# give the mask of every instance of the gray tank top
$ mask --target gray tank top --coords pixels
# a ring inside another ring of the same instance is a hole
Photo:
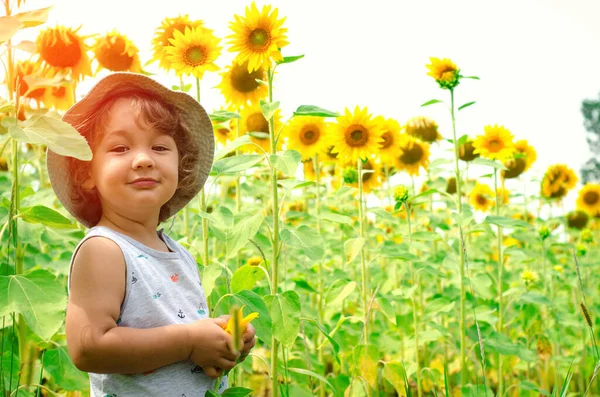
[[[70,280],[73,261],[79,248],[84,241],[95,236],[103,236],[115,242],[122,250],[126,266],[126,290],[117,325],[121,327],[141,328],[145,329],[175,324],[187,324],[208,317],[208,309],[204,292],[199,276],[196,261],[186,249],[166,235],[162,229],[156,232],[172,252],[163,252],[150,248],[130,237],[103,226],[92,227],[76,248],[71,259],[68,284],[70,292]],[[204,397],[207,389],[213,389],[215,380],[205,375],[202,369],[194,364],[191,360],[185,360],[146,373],[130,375],[89,373],[91,397],[146,397],[150,396],[181,397]],[[222,392],[227,386],[227,378],[224,376],[218,391]]]

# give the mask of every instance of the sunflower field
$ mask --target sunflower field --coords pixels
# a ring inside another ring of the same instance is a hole
[[[49,183],[46,166],[46,149],[89,162],[92,154],[84,138],[60,117],[84,93],[81,87],[115,71],[178,76],[179,84],[173,87],[200,99],[203,78],[219,73],[222,103],[206,106],[214,126],[216,149],[211,175],[202,192],[177,216],[160,226],[195,256],[212,317],[238,310],[234,317],[243,323],[253,320],[258,342],[248,358],[229,373],[229,389],[222,394],[209,391],[208,396],[539,396],[600,396],[599,279],[595,272],[600,252],[600,183],[579,184],[578,174],[558,159],[539,179],[528,173],[538,157],[535,148],[504,125],[488,124],[470,136],[456,133],[476,101],[457,100],[464,85],[476,88],[480,81],[466,66],[433,55],[421,68],[439,90],[437,97],[418,105],[447,107],[452,130],[441,131],[436,120],[418,115],[405,121],[375,114],[351,96],[345,109],[329,109],[326,104],[303,104],[287,115],[278,100],[278,77],[305,56],[286,52],[290,37],[285,19],[274,6],[243,5],[230,19],[228,37],[217,37],[209,20],[193,20],[187,15],[167,15],[152,37],[152,59],[141,59],[138,47],[117,30],[84,36],[78,26],[46,26],[51,8],[30,9],[24,0],[2,0],[4,16],[0,17],[0,58],[4,70],[0,101],[0,389],[3,396],[89,396],[89,376],[73,365],[66,346],[65,319],[67,274],[74,249],[87,231],[62,208]],[[13,39],[22,29],[40,29],[35,41]],[[227,51],[236,56],[229,66],[219,61]],[[575,203],[564,203],[572,190],[579,189]]]

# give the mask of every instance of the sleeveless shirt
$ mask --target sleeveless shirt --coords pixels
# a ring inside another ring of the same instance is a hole
[[[70,281],[72,268],[75,256],[82,243],[88,239],[97,236],[106,237],[118,244],[122,251],[126,267],[125,297],[121,305],[117,326],[146,329],[175,324],[187,324],[208,317],[207,302],[199,276],[196,261],[186,249],[168,236],[161,229],[156,233],[172,252],[164,252],[153,249],[128,236],[104,226],[95,226],[89,230],[85,237],[78,244],[71,258],[68,280],[68,288],[70,292]],[[89,373],[91,397],[146,397],[150,396],[181,397],[204,397],[206,390],[214,388],[215,380],[207,376],[202,369],[190,360],[185,360],[141,374],[101,374]],[[222,392],[227,386],[227,378],[224,376],[218,390]]]

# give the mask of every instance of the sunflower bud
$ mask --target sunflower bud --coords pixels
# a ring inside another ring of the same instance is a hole
[[[579,244],[576,244],[575,248],[578,256],[585,256],[587,253],[587,248],[585,244],[577,243]]]
[[[8,167],[6,159],[4,157],[0,157],[0,171],[7,171],[8,169]]]
[[[356,169],[352,168],[345,168],[343,172],[343,177],[344,183],[349,184],[354,184],[358,182],[358,173]]]
[[[405,203],[408,199],[409,195],[408,193],[408,189],[404,185],[400,185],[395,188],[394,193],[394,200],[398,203]]]
[[[539,236],[542,240],[543,241],[547,239],[550,235],[550,231],[546,225],[542,225],[544,226],[541,226],[538,232]]]
[[[589,220],[589,216],[584,211],[577,210],[567,214],[567,223],[569,227],[581,230],[587,226]]]
[[[528,285],[537,281],[538,280],[538,276],[537,273],[529,270],[526,270],[522,272],[521,277],[527,286]]]
[[[582,242],[590,244],[593,243],[593,235],[590,229],[585,229],[581,232],[580,237],[580,238]]]
[[[459,159],[463,161],[468,162],[472,161],[481,156],[478,154],[474,153],[475,149],[474,145],[473,144],[473,140],[469,140],[463,144],[459,146]]]
[[[430,60],[431,64],[426,66],[429,70],[428,75],[434,78],[442,89],[452,89],[458,85],[460,77],[458,67],[449,59],[440,59],[431,57]]]
[[[457,191],[456,177],[452,177],[448,179],[447,183],[446,192],[450,194],[455,194]]]

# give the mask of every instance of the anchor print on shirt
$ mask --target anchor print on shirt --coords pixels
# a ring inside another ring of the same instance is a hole
[[[182,310],[180,309],[177,316],[182,319],[186,317]]]
[[[204,372],[202,368],[201,367],[196,365],[195,367],[191,369],[191,373],[194,374],[199,374]]]
[[[132,272],[132,282],[130,283],[135,284],[137,281],[137,279],[134,275],[135,272]]]
[[[173,273],[175,274],[170,275],[170,278],[172,282],[179,282],[179,274],[177,273]]]
[[[161,297],[161,293],[160,292],[156,292],[153,296],[154,299],[159,299],[157,298]]]
[[[140,254],[136,257],[139,258],[143,258],[147,260],[148,260],[148,257],[142,254]]]
[[[200,315],[204,315],[206,312],[204,306],[205,305],[201,302],[200,301],[199,310],[198,308],[197,313]]]

